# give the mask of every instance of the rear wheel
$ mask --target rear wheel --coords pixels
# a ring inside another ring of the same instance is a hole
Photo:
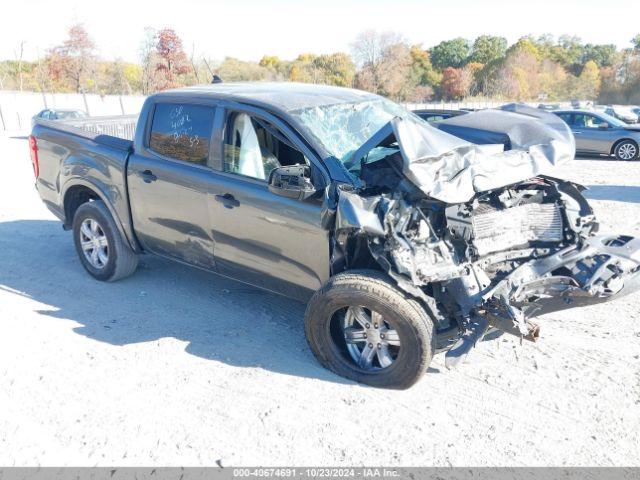
[[[433,321],[421,305],[398,289],[388,277],[378,272],[364,270],[341,273],[330,279],[314,296],[309,303],[305,316],[305,330],[308,342],[316,357],[325,367],[346,378],[377,387],[404,389],[414,384],[425,372],[431,360],[435,347],[435,337],[433,331]]]
[[[615,146],[614,153],[616,159],[625,161],[634,160],[638,159],[639,151],[638,144],[631,140],[624,140]]]
[[[137,267],[138,257],[122,238],[115,222],[104,202],[97,200],[82,204],[76,211],[73,222],[74,241],[79,258],[87,272],[97,279],[103,281],[114,281],[131,275]]]

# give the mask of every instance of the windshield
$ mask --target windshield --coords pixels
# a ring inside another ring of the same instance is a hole
[[[403,107],[393,102],[381,98],[363,102],[332,104],[300,109],[290,112],[327,152],[345,164],[349,159],[351,154],[378,131],[387,123],[395,117],[410,118],[415,121],[423,122],[420,118]]]

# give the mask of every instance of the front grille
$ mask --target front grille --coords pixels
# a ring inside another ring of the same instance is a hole
[[[473,242],[479,256],[516,247],[527,246],[531,241],[552,242],[562,241],[563,230],[562,217],[559,207],[555,204],[544,204],[532,203],[497,211],[474,215],[472,219]]]

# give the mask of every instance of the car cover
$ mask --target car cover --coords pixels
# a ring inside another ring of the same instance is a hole
[[[508,136],[511,149],[505,151],[503,144],[478,145],[447,133],[414,119],[396,117],[390,122],[403,159],[403,174],[427,196],[449,203],[460,203],[468,201],[477,193],[507,186],[543,174],[547,174],[557,166],[574,158],[575,152],[575,142],[569,127],[558,117],[540,110],[520,105],[510,104],[498,109],[485,110],[453,118],[446,121],[459,126],[476,130],[482,129]]]

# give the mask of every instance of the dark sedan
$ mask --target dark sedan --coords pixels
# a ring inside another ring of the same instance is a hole
[[[471,112],[464,110],[456,110],[434,109],[420,109],[412,111],[414,113],[424,120],[428,122],[432,122],[439,121],[466,114]]]

